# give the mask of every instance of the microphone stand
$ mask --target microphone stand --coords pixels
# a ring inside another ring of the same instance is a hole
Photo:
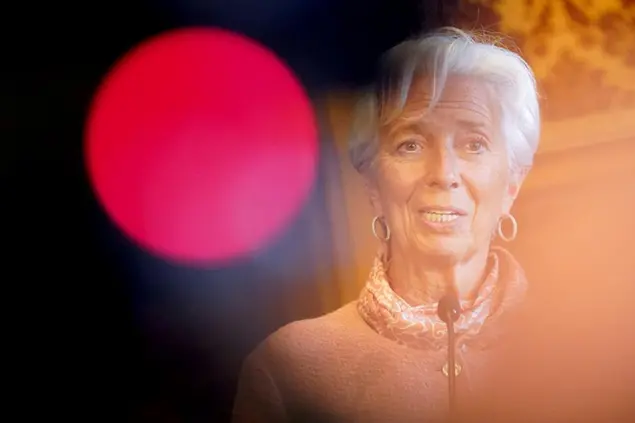
[[[448,369],[449,405],[449,414],[451,422],[455,422],[457,409],[456,406],[456,356],[454,322],[458,320],[462,311],[456,293],[450,292],[439,301],[437,312],[440,319],[446,323],[448,332]]]
[[[456,410],[456,364],[455,343],[454,322],[450,321],[448,325],[448,376],[449,398],[449,402],[450,420],[454,423]]]

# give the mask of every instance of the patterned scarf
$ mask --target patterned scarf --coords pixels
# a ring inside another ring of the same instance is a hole
[[[420,349],[441,349],[447,346],[447,326],[437,315],[437,304],[427,304],[413,307],[392,290],[384,270],[382,259],[379,255],[375,260],[368,280],[358,300],[357,308],[364,320],[379,334],[409,347]],[[493,321],[498,319],[503,312],[513,308],[521,302],[526,291],[526,279],[522,268],[509,252],[499,247],[492,247],[488,260],[488,273],[473,300],[461,300],[461,307],[463,312],[455,324],[455,329],[457,336],[457,344],[467,342],[482,334],[484,327],[491,328]]]

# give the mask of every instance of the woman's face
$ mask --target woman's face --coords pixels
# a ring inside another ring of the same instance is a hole
[[[509,212],[521,181],[513,181],[509,169],[506,145],[500,134],[498,117],[495,113],[494,102],[487,85],[480,80],[466,77],[449,77],[442,96],[433,110],[427,111],[431,91],[425,83],[416,85],[400,115],[380,130],[380,147],[370,184],[371,200],[377,214],[384,217],[391,232],[391,248],[396,248],[402,253],[414,253],[457,260],[466,259],[490,244],[492,235],[502,214]]]

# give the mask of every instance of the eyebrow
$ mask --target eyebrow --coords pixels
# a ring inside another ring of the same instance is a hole
[[[426,120],[419,118],[412,118],[410,119],[404,119],[392,126],[388,131],[388,135],[393,135],[398,132],[405,131],[416,130],[416,129],[426,125]],[[484,132],[487,128],[487,123],[482,121],[466,119],[457,119],[456,121],[457,125],[463,129],[465,129]]]
[[[396,123],[393,125],[388,125],[387,128],[388,130],[386,134],[390,137],[392,137],[396,134],[403,132],[415,131],[422,126],[422,122],[420,120],[416,120],[412,119],[414,120],[403,121]]]

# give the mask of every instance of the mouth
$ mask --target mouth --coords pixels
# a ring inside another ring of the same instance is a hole
[[[466,215],[466,212],[458,209],[448,208],[434,208],[425,208],[420,211],[422,217],[424,221],[435,224],[439,224],[450,223],[456,221],[460,217]]]

